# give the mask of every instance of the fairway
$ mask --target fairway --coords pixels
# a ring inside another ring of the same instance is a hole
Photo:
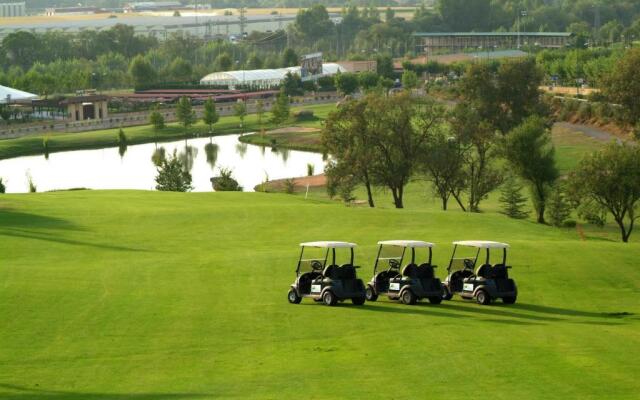
[[[438,211],[433,203],[399,210],[346,207],[337,202],[280,194],[244,193],[172,193],[129,191],[75,191],[0,197],[0,399],[297,399],[471,399],[636,399],[640,390],[638,357],[640,318],[640,248],[637,231],[629,245],[602,239],[581,240],[575,229],[559,229],[507,218],[494,212],[471,214]],[[412,307],[382,299],[359,308],[346,303],[331,308],[305,300],[299,305],[287,304],[286,293],[293,280],[299,242],[315,240],[346,240],[360,244],[355,253],[361,279],[370,279],[378,239],[416,239],[436,242],[434,260],[443,279],[453,240],[478,239],[510,242],[510,263],[520,291],[517,305],[482,306],[455,298],[436,307],[424,302]]]

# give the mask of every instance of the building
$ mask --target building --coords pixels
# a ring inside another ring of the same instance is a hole
[[[104,95],[97,95],[84,95],[68,98],[60,102],[61,106],[66,107],[69,121],[80,121],[94,119],[104,119],[108,117],[108,96]]]
[[[338,61],[337,63],[342,67],[348,72],[352,72],[356,73],[363,72],[376,72],[377,68],[377,61],[373,60],[369,60],[365,61]]]
[[[277,86],[284,80],[287,73],[297,74],[300,75],[301,70],[300,66],[286,68],[251,70],[242,70],[219,72],[212,73],[204,77],[200,80],[200,84],[221,87],[227,87],[232,89],[239,85],[247,86],[259,89],[265,89]],[[332,76],[339,72],[347,72],[341,65],[334,63],[322,63],[322,76]]]
[[[177,1],[160,1],[156,2],[150,1],[148,2],[134,2],[127,4],[124,8],[125,12],[133,12],[152,11],[175,10],[187,8],[183,4]]]
[[[437,33],[414,33],[413,35],[416,39],[416,46],[418,51],[428,54],[450,52],[458,52],[467,49],[515,49],[524,46],[536,46],[544,48],[561,48],[567,46],[572,35],[571,33],[559,32],[468,32],[445,33],[439,32]]]
[[[25,2],[15,2],[13,3],[0,3],[0,17],[11,17],[26,16],[25,8],[26,8]]]
[[[34,99],[38,97],[37,95],[19,90],[3,86],[0,85],[0,104],[9,104],[17,102],[29,102]]]

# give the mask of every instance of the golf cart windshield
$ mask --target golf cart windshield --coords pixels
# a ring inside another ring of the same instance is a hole
[[[300,244],[302,249],[297,269],[298,274],[315,271],[316,272],[322,272],[326,266],[330,265],[353,264],[355,244],[346,242],[309,242]]]
[[[488,241],[459,241],[454,243],[454,248],[451,260],[449,266],[449,271],[453,271],[465,269],[473,269],[483,263],[490,264],[491,260],[490,254],[492,249],[494,249],[502,252],[502,264],[506,264],[506,249],[509,247],[508,244]]]
[[[380,248],[378,257],[377,262],[377,268],[386,270],[393,269],[399,269],[405,252],[405,248],[396,246],[388,246],[382,245]]]

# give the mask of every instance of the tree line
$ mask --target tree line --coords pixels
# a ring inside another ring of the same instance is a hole
[[[482,203],[493,192],[502,187],[501,202],[505,204],[505,213],[514,218],[525,217],[520,181],[526,183],[537,222],[563,226],[574,208],[587,221],[602,221],[605,214],[612,215],[626,243],[638,216],[638,201],[640,197],[640,146],[613,143],[605,149],[585,158],[577,169],[562,178],[556,166],[555,152],[550,133],[553,117],[539,89],[544,75],[533,59],[504,62],[495,70],[491,64],[471,64],[458,84],[460,101],[449,111],[428,97],[419,96],[408,90],[390,94],[385,91],[373,91],[361,98],[347,101],[328,117],[322,133],[322,142],[331,157],[326,169],[328,194],[352,201],[354,189],[361,184],[365,189],[369,206],[376,206],[376,194],[381,190],[390,193],[395,208],[403,208],[405,186],[413,180],[425,180],[430,182],[434,195],[441,201],[442,209],[447,210],[452,199],[462,211],[480,212]],[[640,120],[640,111],[632,99],[638,92],[637,85],[626,82],[640,58],[640,50],[631,52],[618,69],[607,77],[613,87],[619,88],[625,81],[628,86],[616,92],[627,109],[628,123],[633,124]]]

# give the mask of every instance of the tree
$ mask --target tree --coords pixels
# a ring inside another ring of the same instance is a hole
[[[583,159],[577,168],[569,177],[569,192],[572,198],[581,205],[586,203],[593,202],[598,206],[607,209],[612,215],[621,232],[622,242],[628,242],[636,221],[639,217],[638,208],[640,197],[640,147],[635,145],[611,143],[601,151],[597,151]]]
[[[349,95],[353,93],[357,90],[358,86],[358,78],[356,74],[352,73],[337,73],[334,78],[336,88],[344,95]]]
[[[156,183],[156,190],[161,191],[187,192],[193,189],[191,185],[192,179],[191,174],[184,167],[177,156],[175,149],[171,157],[165,158],[157,169],[157,175],[155,179]]]
[[[290,113],[290,109],[289,98],[282,88],[276,99],[276,101],[273,105],[271,110],[272,116],[272,122],[277,125],[278,125],[284,122],[289,118]]]
[[[511,131],[506,137],[504,143],[504,155],[514,172],[530,184],[534,208],[537,214],[537,223],[545,223],[544,214],[549,190],[558,177],[558,171],[555,164],[555,153],[549,131],[544,120],[538,116],[532,116],[522,124]]]
[[[213,125],[219,121],[219,115],[217,112],[214,99],[210,97],[204,102],[203,122],[209,126],[209,134],[213,133]]]
[[[452,32],[485,31],[491,28],[490,24],[492,15],[491,4],[491,0],[439,0],[437,8],[442,19]]]
[[[636,128],[636,132],[640,133],[640,103],[638,100],[640,97],[640,80],[638,80],[638,72],[640,69],[640,48],[635,48],[626,52],[623,58],[615,63],[612,70],[604,79],[603,91],[606,97],[613,103],[621,105],[623,111],[622,118],[624,122]]]
[[[291,48],[286,48],[282,55],[282,67],[286,68],[289,67],[297,66],[299,63],[299,58],[296,52]]]
[[[228,53],[222,53],[216,58],[216,62],[218,66],[218,69],[222,71],[228,71],[232,68],[233,62],[232,58],[231,57]]]
[[[129,66],[129,73],[136,87],[141,87],[146,86],[152,84],[156,81],[156,71],[150,63],[141,55],[136,55],[138,56],[134,57]]]
[[[447,210],[448,202],[452,194],[458,196],[465,183],[463,166],[464,158],[464,149],[460,142],[454,137],[451,137],[448,132],[443,129],[434,129],[432,133],[427,139],[425,150],[421,155],[419,168],[425,175],[427,180],[431,182],[433,186],[434,193],[440,198],[443,210]]]
[[[529,116],[534,114],[545,115],[547,111],[543,103],[539,88],[542,84],[543,75],[537,66],[534,59],[510,61],[501,64],[497,71],[490,63],[474,64],[470,65],[460,82],[460,90],[462,102],[466,103],[476,110],[481,120],[486,121],[493,129],[505,134],[518,125]]]
[[[553,226],[560,227],[564,226],[567,219],[571,214],[571,206],[565,194],[564,189],[561,184],[556,183],[553,187],[548,198],[548,203],[546,211],[548,219]]]
[[[181,82],[190,81],[192,77],[193,73],[192,66],[190,62],[180,57],[178,57],[172,61],[168,68],[170,76],[172,80]]]
[[[183,126],[185,130],[195,123],[196,120],[195,113],[192,108],[191,102],[188,97],[185,96],[180,98],[177,104],[176,111],[176,118]]]
[[[528,217],[529,213],[530,212],[524,211],[524,206],[527,201],[526,197],[522,195],[523,186],[520,184],[515,176],[509,175],[503,184],[501,194],[499,201],[502,205],[502,212],[510,218],[519,219],[523,219]]]
[[[419,82],[417,74],[413,71],[409,70],[405,70],[402,75],[402,84],[405,89],[413,89],[417,87]]]
[[[264,111],[265,111],[264,107],[264,103],[262,99],[258,99],[256,102],[255,108],[256,112],[257,120],[259,128],[262,130],[263,119]]]
[[[405,92],[389,96],[379,96],[372,94],[367,96],[364,117],[367,123],[370,134],[370,142],[377,160],[371,167],[372,180],[378,184],[386,187],[391,191],[395,207],[404,208],[404,188],[417,169],[419,159],[424,150],[429,137],[438,129],[444,120],[444,109],[434,102],[426,99],[415,100],[409,93]]]
[[[240,120],[240,126],[242,130],[243,134],[244,132],[244,120],[247,114],[247,112],[246,103],[242,100],[238,100],[234,105],[234,113]]]
[[[358,74],[358,83],[361,88],[365,91],[375,88],[379,84],[379,79],[378,75],[374,72],[370,71],[366,71]]]
[[[302,81],[299,75],[295,73],[287,72],[283,81],[282,82],[281,86],[285,91],[288,96],[295,96],[303,94],[302,87]]]
[[[365,112],[367,105],[367,101],[350,101],[340,106],[336,111],[331,112],[326,120],[322,134],[322,143],[327,152],[332,155],[335,161],[328,169],[335,184],[336,191],[340,193],[339,187],[350,186],[355,182],[364,183],[367,193],[369,207],[374,207],[375,205],[372,193],[372,184],[371,169],[376,157],[371,140],[368,122],[365,118]]]
[[[376,70],[377,74],[381,77],[390,79],[394,77],[394,70],[393,61],[391,57],[387,55],[380,55],[376,57]]]
[[[495,166],[496,146],[497,138],[494,130],[489,123],[483,120],[476,109],[464,103],[459,103],[454,109],[450,116],[450,122],[454,136],[464,148],[462,155],[465,181],[465,191],[468,195],[468,212],[480,212],[480,202],[488,197],[489,193],[498,188],[502,182],[502,174]],[[452,191],[452,194],[463,211],[467,211],[459,195]]]
[[[333,32],[334,26],[324,5],[319,4],[315,4],[307,9],[300,9],[297,14],[294,22],[291,27],[293,32],[305,43],[310,44],[330,36]]]
[[[151,125],[153,125],[154,130],[157,131],[164,129],[165,125],[164,117],[163,116],[158,110],[154,110],[150,115],[149,117],[149,121]]]

